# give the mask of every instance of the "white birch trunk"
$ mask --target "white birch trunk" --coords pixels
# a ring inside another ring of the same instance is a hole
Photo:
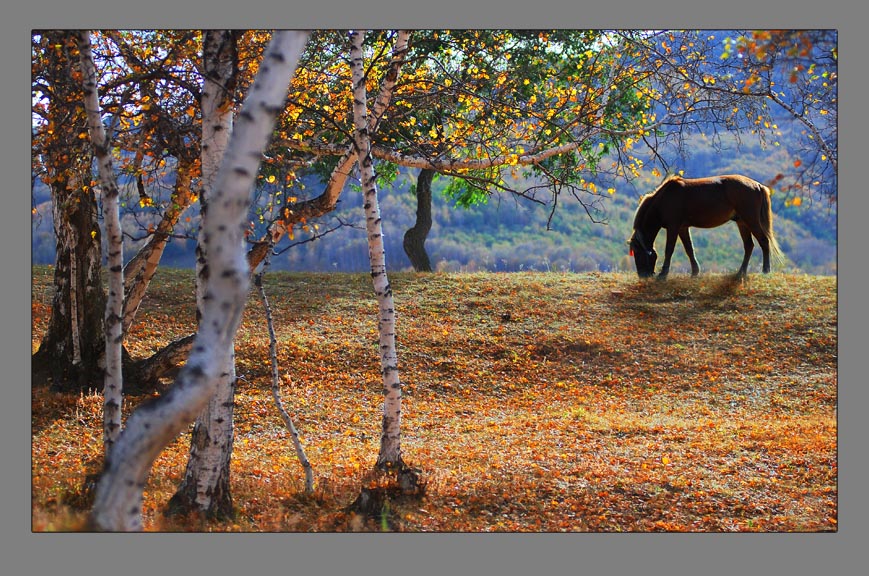
[[[370,140],[362,46],[365,34],[355,30],[351,32],[351,56],[350,63],[353,88],[354,141],[362,185],[372,278],[379,309],[378,325],[384,395],[381,444],[376,466],[386,469],[403,467],[400,431],[401,419],[401,384],[399,376],[395,338],[395,313],[393,296],[387,275],[382,226],[372,159],[370,152]]]
[[[229,483],[230,463],[234,437],[233,419],[235,375],[234,351],[223,360],[215,391],[204,410],[197,417],[191,437],[189,456],[184,478],[170,505],[186,512],[192,507],[206,515],[221,516],[230,512],[232,505]],[[232,103],[237,63],[235,41],[230,30],[209,30],[204,33],[203,46],[204,85],[202,95],[202,138],[201,149],[202,183],[200,203],[203,214],[207,212],[222,157],[228,147],[232,130]],[[197,245],[196,278],[196,296],[197,318],[201,318],[204,305],[204,296],[209,282],[208,251],[204,239],[204,230],[200,229]]]
[[[107,239],[108,263],[108,292],[105,316],[106,362],[104,388],[104,446],[106,458],[110,458],[111,450],[121,431],[122,382],[123,311],[124,289],[123,264],[123,245],[119,212],[119,193],[106,134],[102,121],[97,82],[97,75],[92,53],[89,32],[85,30],[80,32],[79,45],[84,95],[84,105],[87,116],[90,136],[97,162],[102,191],[102,201]]]
[[[275,118],[284,104],[290,79],[308,36],[307,32],[281,31],[275,33],[265,52],[257,77],[246,100],[219,171],[212,199],[203,224],[208,266],[211,272],[204,300],[203,314],[191,353],[174,384],[165,395],[139,407],[130,417],[98,486],[91,518],[96,529],[113,531],[140,530],[143,492],[151,466],[163,448],[201,412],[214,392],[221,367],[231,354],[232,344],[246,300],[249,284],[249,272],[242,243],[251,190],[264,149],[272,133]]]

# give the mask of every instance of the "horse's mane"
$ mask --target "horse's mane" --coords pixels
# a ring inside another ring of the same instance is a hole
[[[637,229],[638,225],[645,220],[648,213],[653,204],[657,194],[673,181],[680,180],[682,179],[680,175],[674,174],[666,177],[658,187],[652,192],[642,196],[635,214],[633,228]]]

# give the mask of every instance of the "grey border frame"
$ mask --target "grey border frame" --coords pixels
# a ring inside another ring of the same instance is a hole
[[[864,244],[860,215],[868,215],[866,187],[854,172],[866,162],[862,141],[869,115],[860,105],[866,92],[866,6],[852,0],[805,3],[740,0],[702,4],[692,0],[611,0],[595,4],[555,0],[510,3],[452,0],[412,4],[401,0],[368,0],[356,3],[326,0],[303,4],[273,0],[216,3],[157,0],[121,7],[111,0],[30,1],[5,9],[2,21],[3,74],[13,77],[0,83],[2,94],[3,200],[9,204],[0,212],[2,243],[2,381],[6,397],[0,405],[2,460],[0,471],[0,564],[5,574],[181,574],[315,573],[508,574],[825,574],[858,574],[865,555],[867,500],[860,489],[866,477],[866,420],[859,414],[867,399],[866,377],[860,377],[860,355],[865,353],[866,306],[861,304],[861,286],[867,285],[858,249]],[[501,535],[463,534],[249,534],[237,535],[177,534],[31,534],[28,414],[29,344],[19,336],[29,330],[30,251],[20,249],[29,233],[27,195],[29,162],[23,143],[29,136],[24,87],[30,72],[25,48],[32,28],[121,27],[210,27],[263,28],[276,25],[288,28],[410,27],[415,28],[561,27],[566,28],[834,28],[839,29],[841,85],[842,174],[840,179],[839,266],[839,309],[846,312],[839,327],[839,532],[834,534],[690,535],[513,534]]]

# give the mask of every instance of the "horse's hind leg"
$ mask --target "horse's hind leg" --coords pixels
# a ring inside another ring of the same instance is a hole
[[[770,257],[770,242],[768,237],[765,234],[761,233],[756,236],[761,248],[763,256],[763,273],[769,273],[771,268]]]
[[[739,276],[745,276],[747,273],[747,268],[754,247],[754,243],[752,239],[752,233],[748,226],[741,220],[736,220],[744,246],[744,258],[741,266],[737,274]]]
[[[680,230],[679,235],[686,253],[690,261],[692,270],[692,276],[697,276],[700,271],[699,263],[696,260],[689,228],[686,226]]]
[[[763,273],[769,273],[771,268],[770,261],[770,242],[769,238],[759,224],[753,224],[751,227],[751,232],[758,242],[762,251],[763,259]]]

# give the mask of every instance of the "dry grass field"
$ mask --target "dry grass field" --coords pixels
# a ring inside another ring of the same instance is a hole
[[[743,282],[724,275],[672,276],[667,282],[639,281],[634,274],[483,273],[477,274],[391,274],[398,315],[399,370],[403,384],[403,447],[405,462],[421,470],[426,486],[422,497],[390,500],[379,518],[361,517],[347,510],[370,476],[378,452],[382,402],[377,351],[376,304],[368,275],[273,273],[264,279],[275,317],[283,398],[295,421],[316,476],[314,494],[303,494],[304,477],[288,434],[273,403],[265,315],[254,291],[237,338],[238,385],[232,479],[236,516],[229,521],[164,517],[161,512],[183,475],[190,436],[182,435],[157,459],[145,491],[145,529],[155,531],[336,531],[369,530],[477,532],[490,531],[778,531],[837,531],[837,278],[779,274],[750,276]],[[84,477],[99,470],[101,455],[101,399],[98,390],[63,396],[35,381],[32,392],[32,530],[71,530],[80,525],[90,503]],[[161,269],[125,342],[132,357],[144,357],[193,330],[193,276],[191,271]],[[33,351],[49,319],[51,270],[33,267]],[[125,414],[144,398],[127,396]]]

